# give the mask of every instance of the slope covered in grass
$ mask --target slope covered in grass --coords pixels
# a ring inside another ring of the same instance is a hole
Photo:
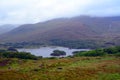
[[[63,58],[42,58],[33,59],[29,58],[25,59],[27,58],[11,57],[0,57],[0,80],[38,80],[120,80],[120,47],[110,47],[112,48],[98,49],[79,53],[79,52],[73,56],[71,56]],[[12,53],[12,57],[14,55],[20,54],[18,53],[16,54],[12,52],[10,52],[6,54]],[[104,52],[107,55],[103,55]],[[26,56],[28,55],[23,55]],[[10,54],[9,56],[11,56]]]
[[[12,80],[120,80],[120,58],[117,58],[113,56],[108,56],[110,57],[78,57],[70,58],[54,59],[50,59],[32,60],[28,60],[12,59],[6,60],[10,62],[7,62],[5,66],[0,66],[0,80],[10,80],[12,77]],[[2,61],[4,61],[7,59],[1,59],[0,62],[1,65]],[[13,76],[14,75],[16,76]]]

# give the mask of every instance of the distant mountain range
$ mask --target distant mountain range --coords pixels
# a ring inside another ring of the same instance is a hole
[[[65,18],[55,19],[44,22],[42,22],[34,24],[27,24],[19,26],[19,27],[12,30],[4,34],[0,35],[0,40],[1,44],[3,42],[20,43],[24,42],[31,43],[40,43],[56,45],[66,46],[69,44],[73,45],[77,45],[79,43],[80,47],[85,44],[88,46],[92,46],[96,45],[104,47],[104,46],[119,45],[120,45],[120,16],[110,17],[95,17],[83,16],[79,16],[77,17],[69,18]],[[76,43],[77,41],[78,43]]]
[[[0,25],[0,34],[6,33],[16,28],[17,26],[18,28],[18,25],[6,24],[4,25]]]

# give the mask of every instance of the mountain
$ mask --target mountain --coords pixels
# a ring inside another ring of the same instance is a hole
[[[10,31],[16,28],[18,25],[6,24],[4,25],[0,25],[0,34],[2,34]]]
[[[101,46],[101,47],[115,45],[120,45],[120,41],[119,43],[120,37],[120,18],[119,16],[111,17],[97,17],[83,16],[79,16],[77,17],[69,18],[65,18],[55,19],[44,22],[42,22],[34,24],[29,24],[21,25],[20,27],[16,28],[11,31],[4,34],[0,35],[0,42],[18,43],[28,43],[35,44],[33,43],[46,44],[57,45],[64,46],[73,47],[76,45],[80,45],[79,48],[81,48]],[[77,46],[76,48],[78,48]]]

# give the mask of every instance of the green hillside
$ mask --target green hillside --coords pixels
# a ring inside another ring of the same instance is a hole
[[[49,58],[40,58],[36,59],[28,58],[23,58],[29,56],[27,55],[25,55],[21,54],[22,58],[18,57],[14,58],[9,56],[11,55],[17,55],[13,52],[8,53],[6,54],[11,54],[3,57],[3,52],[4,51],[0,52],[0,80],[38,80],[120,80],[120,47],[110,47],[112,48],[99,49],[98,51],[98,49],[82,53],[76,53],[76,55],[63,58],[57,58],[53,57]],[[4,52],[5,55],[6,52]],[[93,52],[96,51],[95,53]],[[31,55],[29,54],[30,57]],[[102,55],[105,54],[107,55]],[[18,54],[20,54],[19,52]]]

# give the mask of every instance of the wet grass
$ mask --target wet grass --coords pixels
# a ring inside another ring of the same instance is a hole
[[[49,59],[31,60],[13,59],[1,59],[0,62],[0,80],[120,80],[120,59],[118,56],[117,58],[113,56],[107,56],[105,57],[79,57],[69,58],[53,59]],[[4,62],[4,66],[3,64]]]

